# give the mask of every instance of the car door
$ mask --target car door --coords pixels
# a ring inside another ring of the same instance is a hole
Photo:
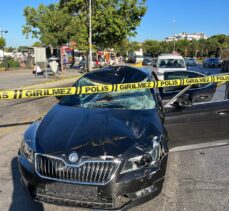
[[[195,103],[191,105],[180,107],[173,106],[165,107],[165,126],[168,132],[169,141],[169,145],[170,149],[179,148],[188,149],[196,146],[197,145],[204,147],[205,146],[211,146],[215,143],[216,145],[227,144],[229,143],[229,100],[226,95],[226,86],[225,84],[219,87],[218,87],[212,99],[206,102],[201,102]]]
[[[192,102],[206,102],[211,100],[216,90],[216,84],[212,83],[211,84],[207,84],[193,85],[186,93],[192,100]],[[167,80],[179,79],[192,78],[202,77],[206,76],[202,74],[194,71],[169,71],[164,73],[164,79]],[[160,94],[162,98],[163,104],[165,104],[172,98],[185,88],[185,86],[173,86],[175,87],[170,87],[160,88]]]

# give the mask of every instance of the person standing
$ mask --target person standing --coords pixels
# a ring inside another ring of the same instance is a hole
[[[67,70],[67,63],[68,63],[67,59],[66,54],[64,54],[63,61],[63,71],[66,72]]]
[[[229,98],[229,82],[226,82],[226,86],[225,95],[225,100],[228,100]]]
[[[49,64],[50,68],[53,73],[55,78],[57,77],[58,67],[59,66],[58,62],[54,60],[55,61],[50,62]]]

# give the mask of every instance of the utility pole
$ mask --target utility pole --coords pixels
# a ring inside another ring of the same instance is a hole
[[[176,50],[176,42],[175,38],[176,40],[175,35],[175,26],[176,20],[174,18],[172,21],[174,25],[174,32],[173,45],[174,43],[173,50],[174,54]]]
[[[3,33],[8,33],[8,31],[6,30],[2,30],[0,27],[1,38],[3,38]],[[3,58],[5,63],[4,49],[4,46],[2,49],[3,53]]]
[[[91,8],[92,10],[91,5],[91,0],[89,0],[89,50],[88,65],[88,70],[91,71],[92,69],[92,30],[91,15]]]

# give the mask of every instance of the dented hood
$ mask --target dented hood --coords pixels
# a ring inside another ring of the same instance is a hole
[[[130,150],[138,143],[142,142],[147,143],[147,140],[151,139],[155,136],[159,136],[163,129],[160,118],[156,109],[148,110],[136,110],[114,109],[105,108],[101,109],[87,109],[70,106],[56,105],[48,113],[41,122],[37,130],[36,137],[36,151],[42,153],[62,153],[76,151],[81,156],[85,156],[96,157],[105,155],[118,156]]]

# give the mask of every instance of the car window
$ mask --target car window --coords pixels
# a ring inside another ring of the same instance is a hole
[[[62,98],[60,102],[60,104],[85,108],[113,108],[122,109],[139,110],[154,109],[155,107],[155,100],[153,94],[152,94],[150,89],[141,89],[139,90],[133,90],[118,92],[105,93],[101,93],[86,95],[85,94],[68,96]],[[93,86],[98,85],[98,83],[89,79],[85,77],[83,77],[76,83],[76,87],[81,86]]]
[[[167,80],[182,79],[189,78],[194,78],[201,77],[205,76],[199,73],[188,71],[177,71],[175,72],[165,72],[164,75],[164,79]],[[184,89],[186,87],[184,86],[176,86],[172,87],[167,87],[163,88],[163,92],[180,91]],[[204,84],[200,84],[198,85],[194,85],[193,84],[192,89],[197,88],[202,88],[208,85]]]
[[[158,62],[158,67],[161,68],[185,68],[185,63],[183,59],[160,59]]]

